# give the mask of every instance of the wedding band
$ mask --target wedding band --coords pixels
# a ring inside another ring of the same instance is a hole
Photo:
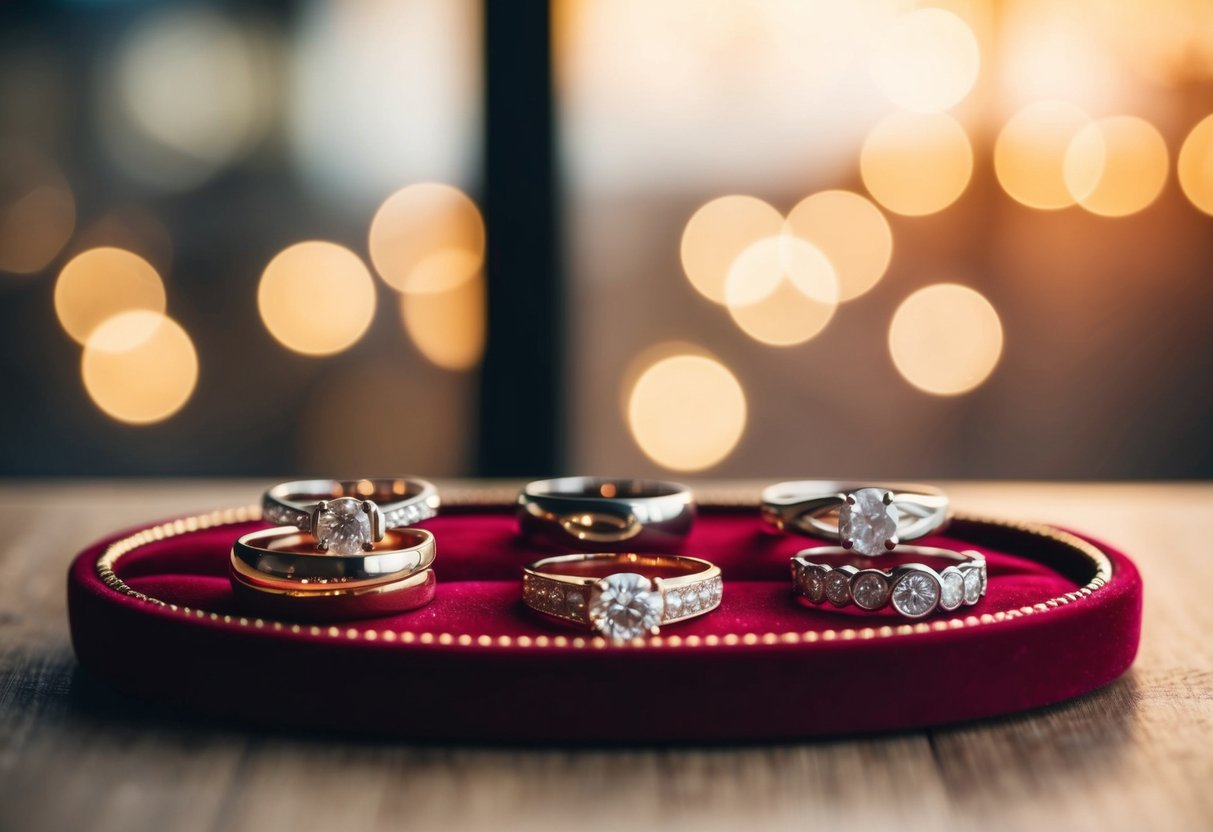
[[[239,602],[264,613],[289,620],[310,620],[325,621],[384,617],[419,608],[433,600],[437,588],[434,570],[427,568],[399,579],[368,586],[292,589],[255,582],[234,571],[230,575],[232,590]]]
[[[938,570],[924,563],[909,562],[887,569],[864,568],[856,565],[867,560],[841,547],[828,546],[805,549],[791,559],[793,591],[813,604],[828,604],[842,608],[852,604],[869,612],[888,606],[901,615],[911,619],[921,618],[937,610],[949,611],[976,604],[986,592],[987,568],[984,556],[975,550],[955,551],[931,547],[906,546],[899,548],[899,556],[954,561]],[[836,561],[834,566],[822,560]]]
[[[354,555],[373,549],[375,543],[382,540],[387,529],[411,526],[436,515],[440,502],[436,488],[426,480],[399,477],[352,480],[307,480],[282,483],[268,490],[263,497],[263,519],[278,526],[293,526],[314,535],[316,550],[343,555]]]
[[[311,537],[291,527],[278,527],[249,533],[238,539],[231,550],[231,570],[248,581],[284,589],[373,586],[401,578],[430,567],[435,560],[436,548],[433,534],[423,529],[393,529],[387,531],[381,545],[374,552],[352,556],[316,553]]]
[[[902,543],[920,538],[945,528],[950,518],[949,501],[940,489],[925,485],[903,484],[876,487],[857,483],[829,481],[790,481],[768,487],[762,494],[762,517],[770,524],[780,529],[839,541],[842,547],[867,556],[878,556]]]
[[[541,613],[588,628],[613,641],[629,641],[648,634],[656,635],[662,625],[683,621],[707,613],[719,606],[722,595],[721,569],[705,560],[685,556],[632,554],[596,553],[550,557],[539,560],[523,569],[523,598],[527,606]]]
[[[691,490],[677,483],[657,481],[582,477],[566,477],[532,482],[524,487],[517,498],[517,515],[521,531],[529,541],[552,547],[614,551],[625,548],[631,551],[669,552],[678,550],[693,525],[695,506]]]

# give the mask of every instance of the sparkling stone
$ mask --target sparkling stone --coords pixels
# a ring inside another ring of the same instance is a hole
[[[850,578],[845,572],[829,572],[824,579],[824,591],[827,598],[836,605],[842,605],[847,603],[850,597]]]
[[[981,580],[980,575],[977,570],[973,569],[966,572],[964,576],[964,599],[967,604],[975,604],[980,599],[981,587]]]
[[[805,594],[813,603],[819,603],[823,600],[825,591],[824,582],[820,573],[816,570],[808,570],[805,576]]]
[[[899,613],[908,617],[921,617],[935,608],[940,598],[940,585],[936,579],[927,573],[915,571],[906,573],[896,583],[892,592],[892,604]]]
[[[941,576],[942,580],[940,606],[946,610],[955,610],[961,603],[964,596],[964,577],[957,571],[945,571]]]
[[[855,603],[863,609],[872,610],[877,609],[884,605],[888,597],[888,588],[886,579],[882,575],[872,572],[866,572],[857,575],[852,584],[851,591]]]
[[[883,503],[884,490],[873,488],[855,490],[848,496],[855,502],[845,501],[839,510],[839,539],[853,541],[853,551],[868,556],[884,554],[887,550],[885,542],[896,536],[900,516],[897,507]]]
[[[667,619],[674,619],[680,616],[683,612],[683,598],[681,593],[677,590],[671,590],[666,592],[665,603],[666,615]]]
[[[705,582],[698,588],[698,596],[701,607],[705,608],[710,607],[713,601],[713,595],[711,582]]]
[[[314,534],[318,542],[325,545],[330,553],[341,555],[354,555],[363,553],[365,545],[373,543],[370,516],[362,507],[361,501],[347,496],[328,501],[327,508],[319,513]]]
[[[634,573],[618,573],[602,579],[591,594],[589,609],[589,620],[602,636],[617,640],[630,640],[647,634],[661,623],[664,607],[664,603],[660,592],[655,591],[650,580],[642,575]]]
[[[579,590],[570,590],[565,597],[565,601],[568,611],[571,615],[578,616],[584,612],[585,606],[585,596],[583,592]]]

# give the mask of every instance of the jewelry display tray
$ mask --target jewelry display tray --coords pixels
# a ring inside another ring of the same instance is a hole
[[[234,509],[131,530],[89,546],[72,564],[67,581],[72,646],[88,672],[137,697],[233,722],[411,739],[565,743],[781,740],[899,730],[997,716],[1057,703],[1107,684],[1130,667],[1139,643],[1142,591],[1139,573],[1125,555],[1091,541],[1110,562],[1110,577],[1095,581],[1092,563],[1036,526],[958,517],[945,534],[922,540],[923,545],[978,549],[989,563],[988,592],[977,605],[911,623],[889,612],[867,613],[801,605],[790,592],[789,557],[813,541],[767,530],[754,507],[704,506],[683,551],[721,566],[725,582],[721,608],[639,642],[616,646],[538,615],[521,602],[521,566],[545,554],[519,540],[511,507],[462,505],[422,524],[437,536],[438,592],[429,606],[390,618],[332,624],[270,619],[235,604],[226,575],[230,546],[237,535],[262,527],[255,509]],[[99,574],[98,558],[141,531],[145,542],[118,558],[109,584]]]

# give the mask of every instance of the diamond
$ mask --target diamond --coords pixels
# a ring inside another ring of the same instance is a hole
[[[614,640],[631,640],[653,631],[660,623],[664,609],[664,603],[660,592],[655,591],[650,580],[642,575],[634,573],[617,573],[597,581],[590,598],[589,611],[590,622],[600,634]]]
[[[924,616],[933,610],[939,601],[940,593],[940,584],[932,575],[921,571],[911,571],[904,574],[895,584],[892,591],[892,603],[895,609],[904,616],[915,618]]]
[[[583,592],[579,590],[570,590],[565,597],[565,601],[567,608],[569,614],[575,617],[581,617],[585,609],[585,596]]]
[[[887,551],[886,542],[896,537],[900,515],[895,506],[884,502],[885,491],[874,488],[863,488],[850,493],[839,511],[839,535],[841,540],[851,541],[854,552],[868,556],[877,556]]]
[[[815,569],[811,569],[806,571],[804,578],[805,595],[814,603],[819,603],[823,600],[825,591],[824,583],[821,574]]]
[[[666,620],[672,620],[680,617],[683,611],[683,601],[682,594],[676,590],[671,590],[666,592],[665,603]]]
[[[698,589],[698,596],[701,607],[706,608],[711,607],[713,600],[713,594],[711,582],[709,581],[701,584]]]
[[[851,594],[856,604],[860,607],[867,610],[873,610],[883,606],[888,597],[888,588],[886,580],[882,575],[875,572],[865,572],[857,575],[853,581],[851,588]]]
[[[975,604],[980,600],[981,592],[981,577],[977,569],[971,569],[964,574],[964,599],[966,603],[970,605]]]
[[[342,497],[327,502],[326,507],[318,512],[314,535],[321,547],[332,553],[340,555],[359,555],[373,543],[370,514],[363,509],[362,501],[349,497]]]
[[[945,610],[954,610],[960,605],[964,597],[964,579],[959,571],[944,571],[942,575],[940,605]]]
[[[833,571],[824,576],[824,594],[833,603],[840,606],[846,604],[850,597],[849,577],[845,572]]]

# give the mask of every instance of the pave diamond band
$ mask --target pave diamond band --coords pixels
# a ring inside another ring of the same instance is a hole
[[[382,540],[387,529],[408,527],[435,516],[440,502],[436,488],[427,481],[415,478],[393,477],[356,480],[308,480],[283,483],[268,490],[262,498],[263,518],[268,522],[282,526],[294,526],[313,535],[317,549],[341,555],[353,555],[374,549],[374,544]]]
[[[815,605],[828,604],[839,608],[853,605],[869,612],[888,607],[906,618],[921,618],[936,611],[950,612],[962,606],[973,606],[985,595],[987,582],[987,566],[984,556],[974,550],[954,551],[931,547],[905,546],[898,550],[899,559],[915,559],[887,569],[868,568],[853,552],[843,548],[830,546],[805,549],[790,560],[793,592]],[[918,558],[930,560],[934,565],[917,562]]]
[[[845,548],[866,556],[877,556],[893,549],[900,543],[917,539],[945,528],[950,518],[948,499],[941,490],[927,485],[905,484],[877,486],[835,481],[790,481],[768,487],[762,493],[762,515],[765,521],[779,529],[836,540]]]
[[[561,550],[674,552],[680,549],[694,522],[695,504],[691,490],[677,483],[651,480],[611,479],[588,477],[564,477],[531,482],[522,489],[517,498],[517,516],[521,532],[530,542]]]
[[[719,568],[707,561],[687,556],[597,553],[560,556],[540,560],[523,569],[523,598],[527,606],[541,613],[593,630],[614,641],[627,641],[658,632],[660,626],[683,621],[711,611],[720,605],[723,587]]]

